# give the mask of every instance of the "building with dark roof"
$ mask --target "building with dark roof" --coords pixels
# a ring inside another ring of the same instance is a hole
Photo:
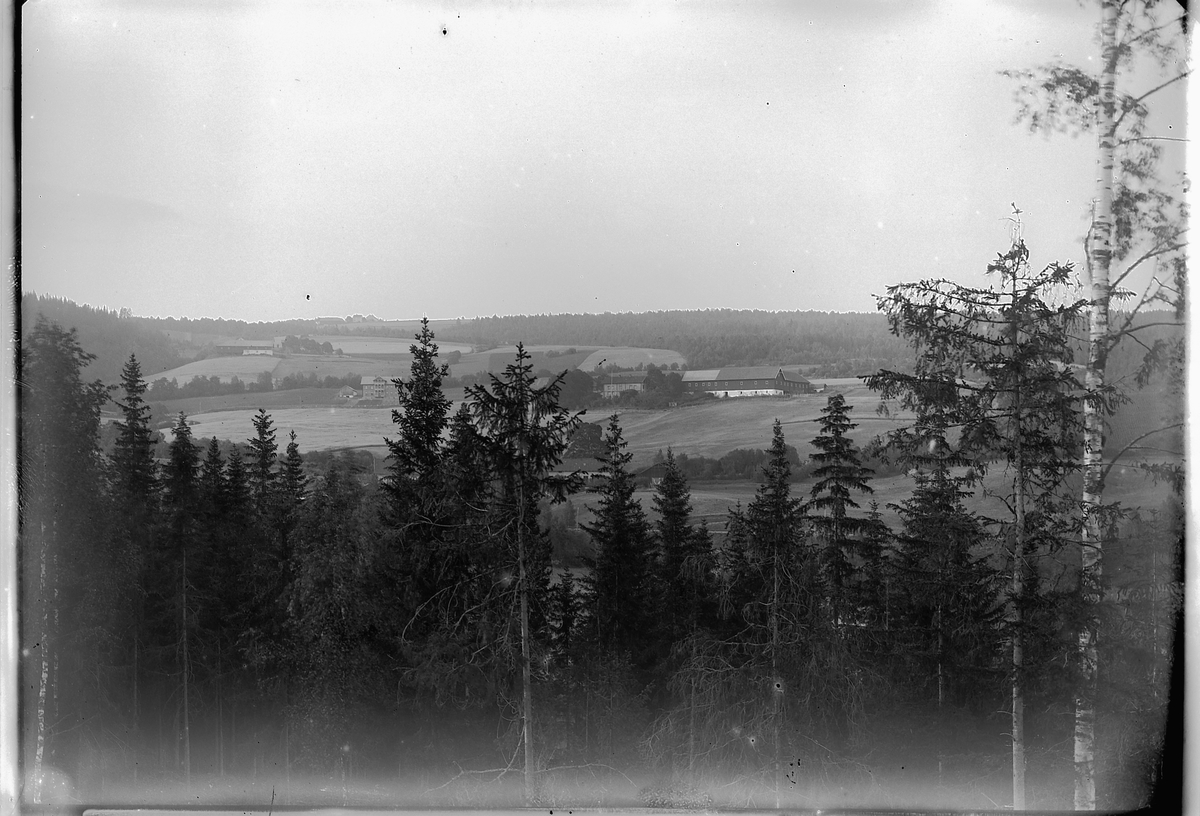
[[[644,383],[647,375],[646,371],[631,371],[627,372],[615,372],[597,377],[597,381],[601,386],[602,395],[606,398],[613,398],[618,396],[623,392],[628,391],[643,392],[645,388]]]
[[[778,366],[752,366],[686,371],[682,378],[685,393],[711,393],[718,397],[777,396],[816,392],[812,383],[796,372],[788,371]]]

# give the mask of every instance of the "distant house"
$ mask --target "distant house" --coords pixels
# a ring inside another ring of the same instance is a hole
[[[643,479],[648,481],[650,485],[655,486],[661,483],[666,471],[666,462],[657,462],[637,472],[634,476],[641,481]]]
[[[267,355],[273,354],[274,345],[272,341],[247,340],[242,338],[233,339],[223,338],[214,343],[214,347],[218,354],[226,356]]]
[[[338,398],[348,400],[358,398],[362,394],[350,386],[345,386],[341,389],[340,389],[337,395]]]
[[[777,366],[752,366],[688,371],[683,374],[683,386],[686,393],[711,393],[718,397],[777,396],[815,392],[812,383],[798,373],[789,371]]]
[[[395,396],[395,387],[391,380],[381,376],[378,375],[374,376],[363,376],[361,382],[362,390],[362,394],[365,399],[387,400],[391,396]]]
[[[258,355],[271,356],[274,352],[274,345],[273,341],[245,341],[247,345],[243,348],[241,352],[243,356],[251,356]]]
[[[636,371],[632,372],[616,372],[598,377],[602,393],[605,398],[614,398],[627,391],[643,392],[645,388],[644,383],[647,375],[646,371]]]

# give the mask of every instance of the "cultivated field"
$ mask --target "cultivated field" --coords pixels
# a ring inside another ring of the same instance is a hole
[[[315,407],[285,407],[269,409],[279,439],[285,438],[290,429],[297,433],[297,443],[301,452],[334,449],[368,449],[380,455],[385,454],[384,436],[396,436],[389,409],[357,408],[333,405]],[[251,408],[197,414],[189,418],[195,423],[191,429],[196,438],[217,437],[221,439],[243,440],[255,435],[251,418],[258,412],[256,406]]]
[[[625,368],[633,368],[640,364],[653,364],[659,367],[669,367],[673,362],[681,367],[686,364],[686,360],[679,352],[669,349],[630,347],[607,347],[594,350],[578,367],[587,372],[600,366],[601,361],[605,361],[605,365],[615,365]]]
[[[787,443],[795,446],[803,458],[813,453],[809,441],[819,433],[817,423],[829,395],[835,391],[842,393],[853,408],[850,419],[859,425],[850,435],[860,446],[873,437],[901,425],[905,417],[883,418],[876,413],[878,398],[858,381],[853,379],[828,381],[829,392],[785,397],[761,397],[718,400],[668,411],[637,410],[616,408],[628,447],[636,467],[649,465],[657,451],[671,446],[675,452],[717,458],[734,449],[767,449],[771,443],[773,422],[779,418]],[[601,405],[589,410],[586,420],[605,424],[612,411]]]
[[[180,386],[197,377],[219,377],[222,382],[228,382],[235,376],[245,382],[254,381],[262,372],[273,372],[283,359],[271,356],[254,355],[242,356],[215,357],[197,361],[159,373],[143,373],[147,383],[161,378],[176,380]]]
[[[803,457],[809,454],[808,442],[818,432],[814,421],[825,405],[827,394],[780,398],[749,398],[724,400],[667,411],[617,410],[630,453],[634,453],[634,468],[649,466],[656,452],[671,447],[677,452],[717,458],[736,448],[769,448],[773,421],[777,416],[783,423],[787,442],[796,446]],[[247,394],[243,409],[213,411],[227,406],[217,401],[222,398],[204,398],[209,413],[199,413],[192,418],[202,424],[193,431],[198,436],[223,435],[220,429],[237,429],[228,439],[241,438],[258,406],[287,405],[272,413],[278,426],[285,425],[284,416],[297,431],[300,450],[372,448],[380,446],[380,429],[390,427],[390,410],[336,406],[303,408],[284,391],[261,395]],[[872,435],[897,424],[897,420],[885,420],[874,415],[874,397],[853,380],[846,392],[848,402],[857,406],[853,418],[861,424],[851,436],[861,444]],[[588,410],[584,420],[605,425],[612,409],[602,405]],[[446,394],[453,400],[452,413],[462,399],[462,389],[449,389]]]
[[[411,337],[377,337],[361,335],[349,335],[330,334],[308,336],[317,343],[329,342],[333,347],[342,349],[343,353],[350,356],[361,355],[408,356],[410,347],[416,341]],[[464,354],[471,353],[471,345],[435,340],[439,348],[439,354],[443,356],[457,350]]]
[[[812,454],[811,440],[820,431],[816,423],[829,395],[825,393],[783,398],[749,398],[725,400],[668,411],[619,410],[621,425],[636,470],[650,465],[656,452],[671,447],[675,452],[719,458],[735,448],[764,449],[770,446],[772,425],[776,417],[782,420],[786,441],[796,447],[803,458]],[[192,414],[194,436],[244,440],[253,435],[252,417],[260,406],[270,410],[280,439],[295,429],[300,450],[367,449],[378,457],[387,456],[383,438],[395,436],[390,409],[288,403],[298,392],[237,395],[238,409],[211,411],[221,398],[204,398],[209,412]],[[758,487],[752,481],[702,482],[693,486],[694,514],[707,519],[714,530],[722,530],[728,509],[739,502],[746,507]],[[845,394],[848,403],[855,407],[850,417],[859,424],[851,436],[860,446],[873,436],[899,425],[903,418],[881,418],[874,411],[878,399],[855,379],[819,382]],[[1165,484],[1155,484],[1130,467],[1112,470],[1106,495],[1131,507],[1159,507],[1170,491]],[[902,475],[874,479],[874,494],[861,500],[864,513],[871,499],[878,502],[885,521],[894,526],[899,522],[890,506],[911,496],[912,480]],[[584,508],[596,499],[585,494],[572,498],[584,523],[590,516]],[[605,406],[598,406],[585,415],[584,420],[607,425]],[[997,501],[980,501],[979,510],[1002,516],[1004,511]],[[461,389],[451,389],[446,394],[453,400],[452,413],[464,397]],[[652,490],[642,490],[637,495],[650,513]],[[810,483],[797,483],[794,489],[799,497],[808,495]],[[988,481],[994,486],[1001,484],[1003,475],[997,468]],[[328,399],[322,390],[311,390],[312,401]]]
[[[348,356],[324,355],[290,355],[285,357],[253,355],[218,357],[197,361],[166,371],[144,376],[149,383],[160,378],[175,379],[181,386],[197,377],[219,377],[222,382],[228,382],[235,376],[244,382],[253,382],[262,372],[270,372],[273,379],[280,379],[289,375],[312,374],[321,377],[330,376],[343,377],[352,373],[368,376],[381,375],[390,378],[409,374],[411,359],[407,354],[393,359],[372,359]]]
[[[321,378],[327,376],[344,377],[353,373],[365,376],[379,375],[389,378],[409,375],[412,359],[407,355],[389,359],[370,359],[358,357],[347,357],[308,355],[292,355],[282,359],[274,374],[277,379],[290,375],[304,375],[311,374]]]

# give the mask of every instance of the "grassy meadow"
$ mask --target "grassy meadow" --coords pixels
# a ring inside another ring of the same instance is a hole
[[[253,382],[262,372],[271,372],[272,376],[283,359],[273,356],[254,355],[250,356],[236,356],[216,357],[199,360],[168,370],[156,373],[142,372],[147,382],[152,382],[161,378],[169,380],[174,379],[181,386],[197,377],[219,377],[222,382],[228,382],[235,376],[245,382]]]
[[[396,377],[409,375],[412,358],[407,354],[391,357],[371,358],[329,355],[304,355],[270,356],[261,355],[216,357],[192,362],[163,372],[144,375],[147,381],[152,382],[160,378],[175,379],[181,386],[195,378],[216,376],[223,382],[228,382],[235,376],[244,382],[253,382],[262,372],[270,372],[273,379],[279,379],[291,375],[307,375],[343,377],[351,373],[374,376]]]

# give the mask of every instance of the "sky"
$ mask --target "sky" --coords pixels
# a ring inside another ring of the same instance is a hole
[[[274,320],[359,313],[396,318],[708,308],[869,311],[889,284],[938,276],[983,285],[985,265],[1010,244],[1014,203],[1035,264],[1082,260],[1082,239],[1096,175],[1095,136],[1033,135],[1015,122],[1014,83],[998,71],[1059,61],[1091,68],[1097,61],[1096,4],[1062,0],[937,0],[544,2],[185,2],[30,0],[22,7],[22,289],[144,315]],[[1184,133],[1184,88],[1159,100],[1153,125],[1164,133]],[[1157,85],[1156,72],[1132,76],[1130,87]],[[1169,147],[1172,164],[1182,167],[1182,147]]]

